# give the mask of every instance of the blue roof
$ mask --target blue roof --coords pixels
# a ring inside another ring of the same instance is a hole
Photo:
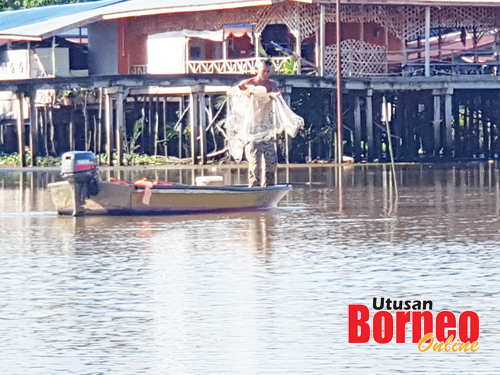
[[[103,7],[128,0],[102,0],[98,1],[92,1],[81,3],[75,3],[59,5],[52,5],[25,9],[12,11],[0,11],[0,31],[35,23],[51,19],[58,17],[71,15]]]

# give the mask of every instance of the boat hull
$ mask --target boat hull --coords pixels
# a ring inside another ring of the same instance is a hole
[[[130,184],[119,184],[103,181],[98,183],[99,191],[97,195],[85,199],[82,205],[77,203],[74,184],[67,181],[55,183],[48,185],[58,213],[62,215],[151,215],[246,211],[267,210],[275,207],[278,203],[291,189],[291,185],[279,185],[263,188],[251,188],[240,186],[212,186],[200,187],[184,185],[176,185],[148,190],[144,188],[138,188]]]

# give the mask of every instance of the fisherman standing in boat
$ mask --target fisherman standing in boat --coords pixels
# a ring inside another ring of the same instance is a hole
[[[234,88],[227,94],[233,96],[238,95],[246,97],[245,104],[248,110],[247,114],[251,116],[246,118],[246,128],[244,130],[246,141],[244,145],[245,155],[249,164],[248,171],[249,187],[262,186],[270,186],[275,184],[275,174],[277,166],[277,160],[275,140],[275,131],[274,126],[271,120],[271,108],[272,100],[279,96],[280,94],[275,81],[269,78],[273,71],[273,64],[271,60],[259,60],[258,71],[257,76],[241,81],[237,87],[240,92],[235,92]]]
[[[259,60],[257,76],[244,80],[227,92],[228,98],[228,108],[225,128],[229,153],[238,161],[242,160],[244,150],[249,164],[248,171],[249,187],[275,185],[275,174],[277,166],[276,141],[276,134],[280,134],[285,131],[290,137],[295,137],[300,128],[304,126],[304,120],[290,109],[280,94],[275,81],[269,78],[273,71],[273,64],[271,60]],[[276,119],[276,121],[272,121],[271,111]]]

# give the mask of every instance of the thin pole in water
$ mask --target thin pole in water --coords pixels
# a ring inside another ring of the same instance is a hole
[[[395,170],[395,164],[392,145],[391,134],[389,124],[389,109],[387,105],[385,95],[383,97],[383,106],[385,114],[384,119],[384,123],[385,121],[388,142],[388,146],[391,160],[391,167],[393,180],[395,188],[396,201],[399,197],[398,191],[397,180]]]
[[[342,164],[343,156],[343,147],[342,124],[342,99],[341,76],[341,28],[340,5],[340,0],[336,0],[336,36],[337,40],[336,61],[336,101],[337,119],[336,160],[338,164]]]

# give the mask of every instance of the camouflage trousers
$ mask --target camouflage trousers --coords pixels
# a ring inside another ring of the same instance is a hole
[[[245,146],[245,152],[246,158],[249,164],[248,171],[249,187],[259,186],[270,186],[275,184],[275,174],[277,167],[277,157],[275,147],[275,143],[272,139],[271,141],[251,142]]]

